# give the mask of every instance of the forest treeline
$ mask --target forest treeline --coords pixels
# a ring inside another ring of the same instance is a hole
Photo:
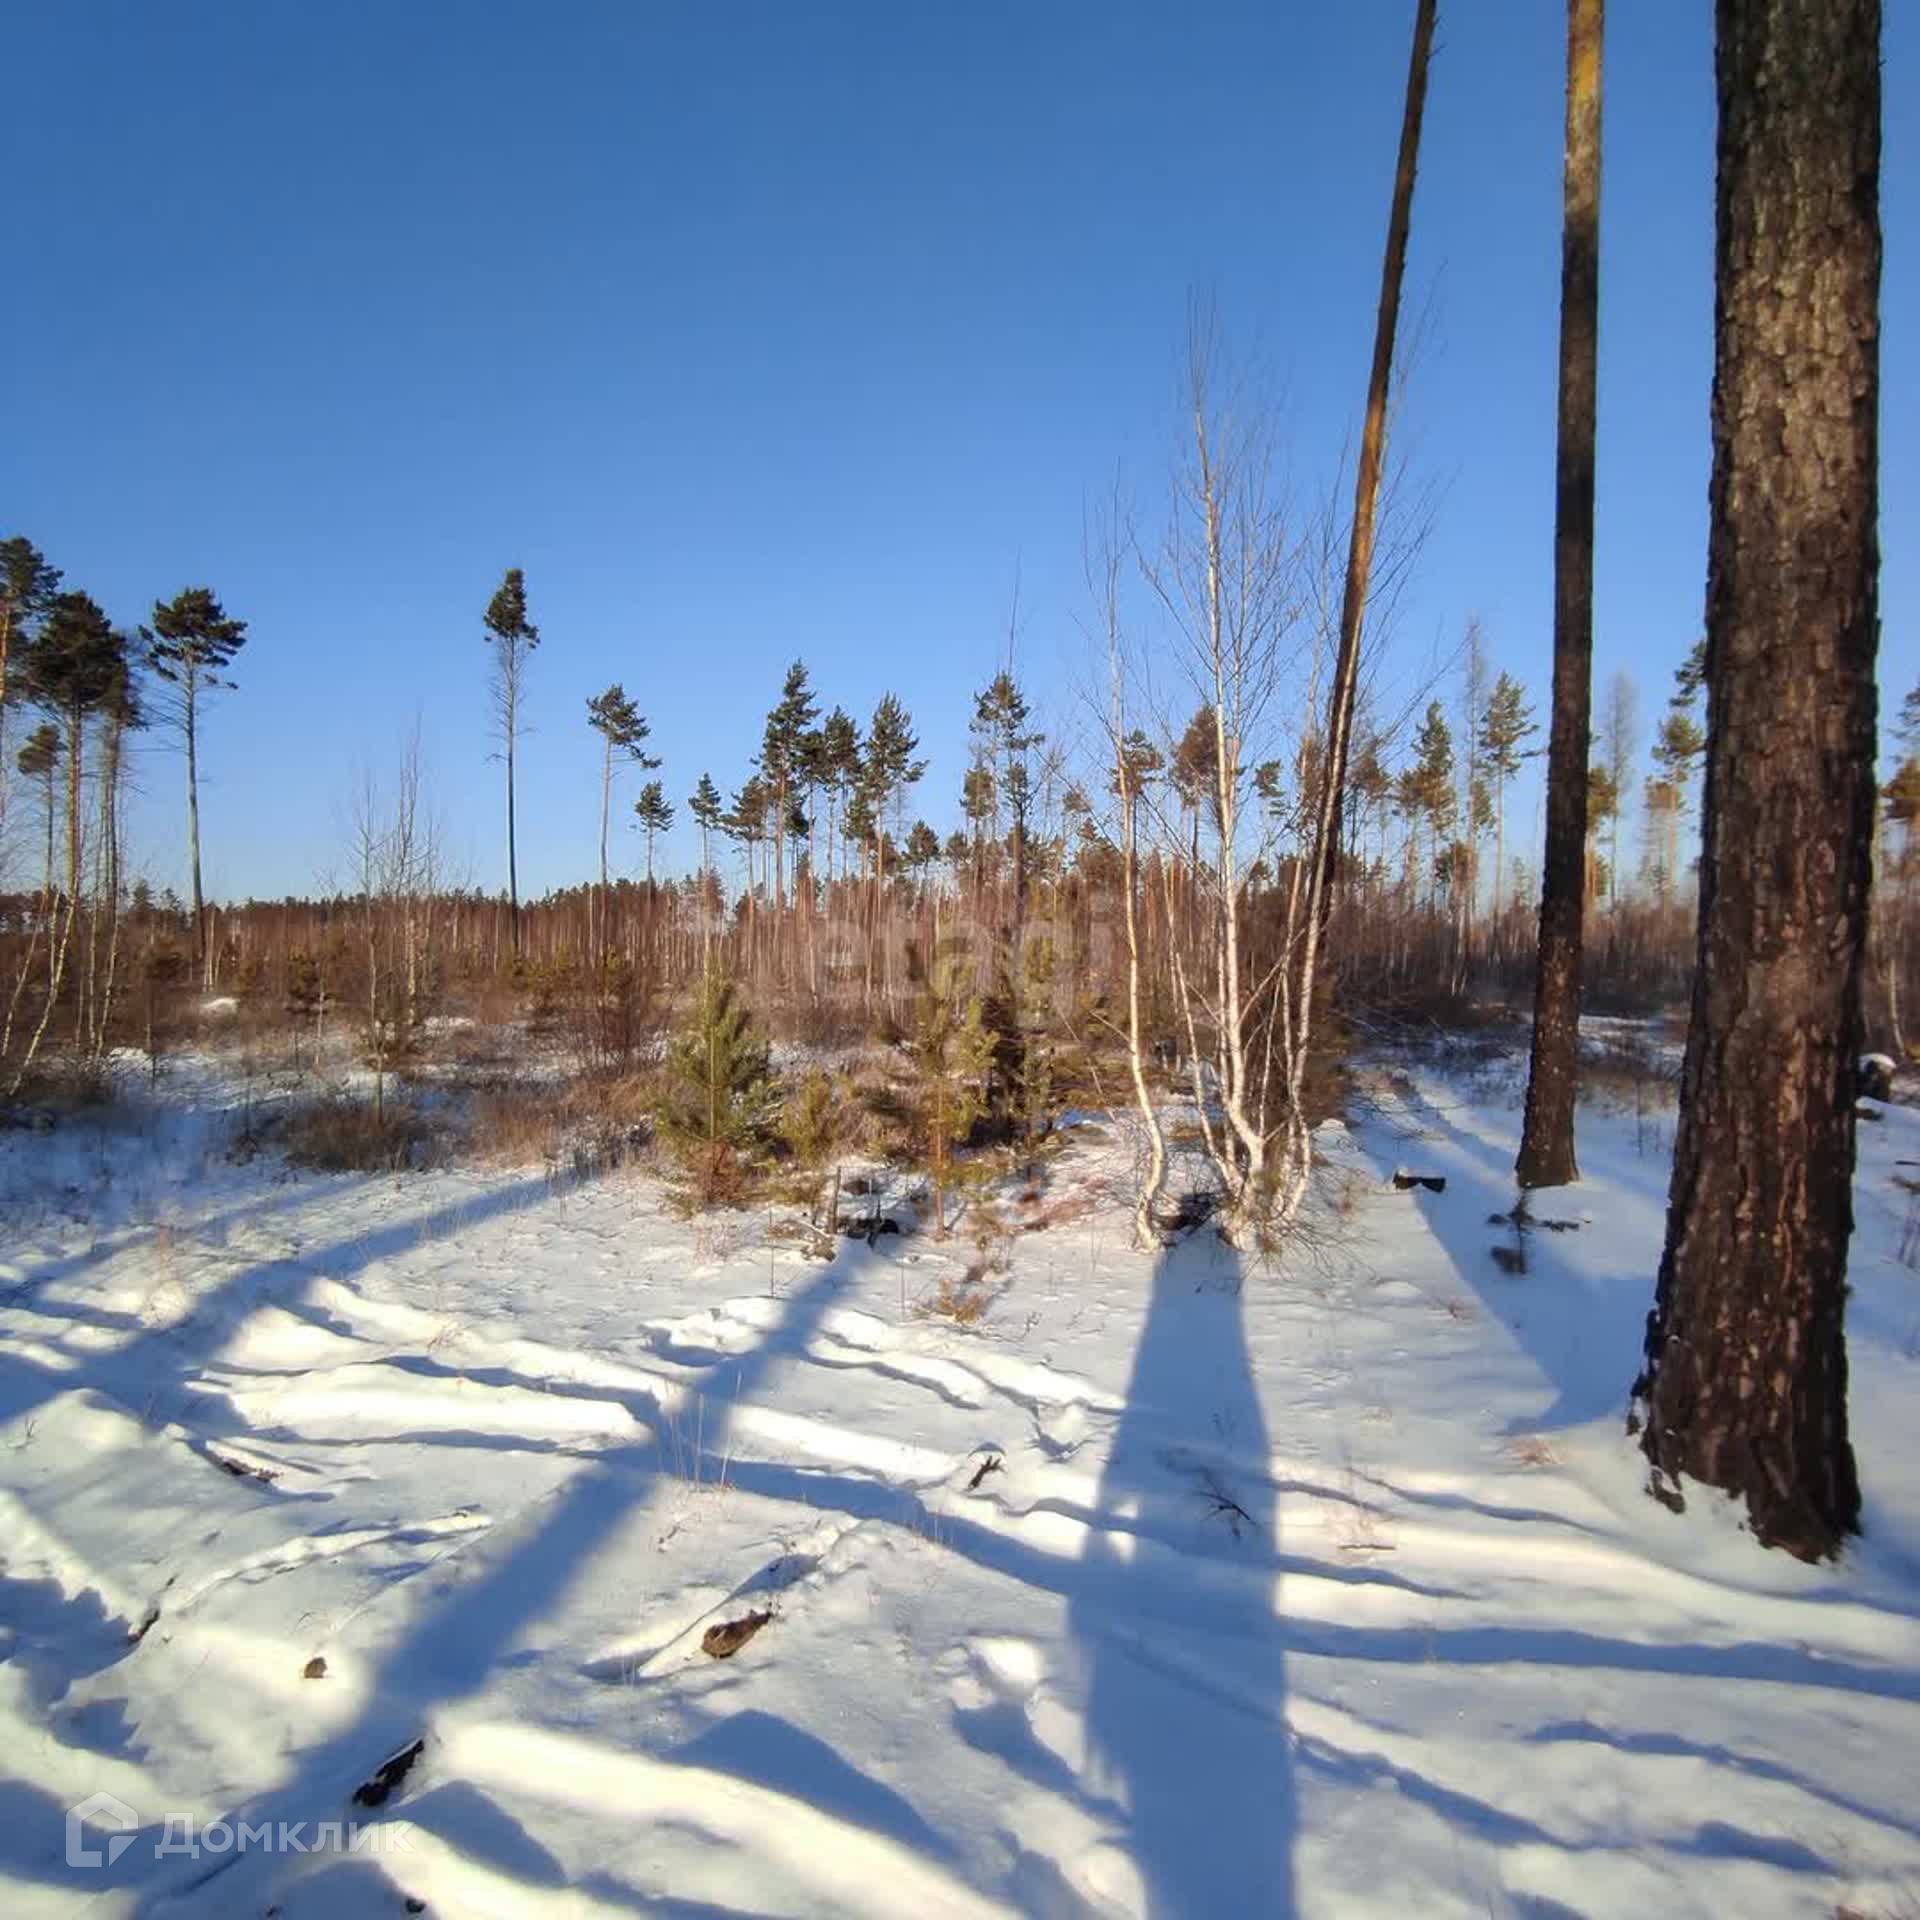
[[[993,673],[973,703],[970,758],[938,809],[910,714],[887,692],[859,719],[822,696],[796,660],[759,725],[748,778],[727,793],[703,770],[671,797],[645,716],[619,682],[581,702],[582,745],[598,767],[596,816],[581,824],[590,877],[533,901],[448,884],[432,798],[416,757],[358,799],[339,892],[232,903],[200,899],[198,760],[206,699],[229,690],[247,628],[205,587],[181,591],[129,633],[18,536],[0,543],[9,888],[0,898],[7,1005],[0,1061],[15,1084],[49,1046],[64,1054],[146,1043],[152,1021],[176,1028],[199,995],[232,996],[263,1021],[362,1022],[385,1058],[403,1061],[427,1019],[446,1012],[566,1020],[603,1053],[629,1057],[715,960],[742,983],[775,1034],[842,1042],[900,1013],[935,951],[957,941],[971,952],[982,986],[1013,963],[1067,1022],[1092,1020],[1120,989],[1124,955],[1119,779],[1079,714],[1050,733],[1012,668]],[[1446,680],[1397,725],[1360,716],[1344,799],[1343,880],[1327,949],[1337,1001],[1355,1015],[1450,1021],[1523,1005],[1532,985],[1538,856],[1533,829],[1509,817],[1514,778],[1541,747],[1530,690],[1490,662],[1478,623],[1469,623]],[[1639,688],[1617,672],[1601,700],[1589,777],[1587,1005],[1640,1013],[1683,1001],[1691,972],[1703,660],[1696,644],[1649,725]],[[1155,1045],[1178,1040],[1172,949],[1198,937],[1220,869],[1216,714],[1203,701],[1176,726],[1128,728],[1146,1022]],[[1229,856],[1254,929],[1293,881],[1320,780],[1316,734],[1305,728],[1232,776],[1245,826]],[[1903,758],[1882,792],[1874,1016],[1879,1039],[1899,1055],[1913,986],[1907,928],[1920,804],[1920,688],[1894,727]],[[182,755],[192,893],[186,901],[127,865],[124,816],[130,735],[167,729]],[[537,639],[522,575],[511,570],[476,627],[493,652],[497,746],[518,738]],[[683,809],[699,833],[694,871],[665,873],[655,851]],[[639,873],[615,873],[609,845],[621,818],[636,830]],[[558,648],[536,664],[558,678]]]

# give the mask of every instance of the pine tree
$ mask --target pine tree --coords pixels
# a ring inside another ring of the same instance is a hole
[[[703,875],[712,870],[711,834],[722,826],[725,809],[723,799],[710,774],[703,772],[695,790],[688,800],[689,810],[700,830],[702,851],[701,862]]]
[[[1454,781],[1454,754],[1452,736],[1440,701],[1431,701],[1414,742],[1415,757],[1407,791],[1413,807],[1428,827],[1435,863],[1439,860],[1442,846],[1451,835],[1456,822],[1458,801]]]
[[[58,810],[55,789],[55,778],[60,762],[62,738],[59,726],[51,721],[42,721],[26,739],[16,758],[17,769],[28,780],[42,782],[45,842],[43,894],[43,911],[50,911],[54,888],[55,858],[55,833]]]
[[[971,835],[976,892],[984,883],[987,861],[987,848],[993,832],[998,809],[998,789],[992,768],[983,762],[977,762],[969,767],[963,778],[961,796],[961,810]]]
[[[1392,797],[1393,779],[1386,760],[1385,745],[1379,732],[1368,730],[1361,739],[1351,761],[1348,783],[1359,812],[1363,815],[1371,814],[1379,824],[1379,858],[1384,861],[1385,816]],[[1476,791],[1484,793],[1484,782],[1476,780]],[[1476,810],[1476,824],[1484,826],[1484,820],[1478,819]]]
[[[1217,821],[1219,812],[1218,766],[1219,762],[1218,730],[1213,705],[1203,705],[1195,712],[1175,748],[1171,769],[1171,783],[1190,826],[1189,870],[1197,870],[1199,863],[1199,840],[1203,813]]]
[[[1756,1538],[1810,1560],[1834,1555],[1860,1521],[1860,1488],[1848,1427],[1845,1313],[1855,1169],[1855,1106],[1871,867],[1878,627],[1881,48],[1879,0],[1719,0],[1717,43],[1716,323],[1705,662],[1709,719],[1696,964],[1663,1256],[1634,1405],[1657,1496],[1678,1507],[1687,1479],[1741,1498]]]
[[[602,796],[599,850],[599,910],[604,920],[608,885],[608,833],[611,789],[616,755],[622,755],[644,770],[653,770],[661,764],[659,758],[646,754],[643,744],[650,735],[650,726],[618,681],[586,702],[589,726],[603,736]],[[649,874],[651,878],[651,844],[649,840]]]
[[[983,1019],[992,1041],[988,1109],[1006,1120],[1014,1137],[1031,1149],[1052,1130],[1055,1117],[1055,1055],[1052,1001],[1056,967],[1051,940],[1032,939],[1004,958],[994,992],[983,1006]]]
[[[1501,908],[1504,859],[1504,805],[1507,786],[1525,760],[1534,756],[1523,743],[1539,730],[1531,708],[1525,701],[1523,687],[1503,670],[1496,680],[1481,722],[1480,747],[1493,791],[1496,846],[1493,910],[1497,918]]]
[[[947,1238],[946,1195],[952,1179],[955,1147],[963,1144],[986,1109],[987,1080],[993,1061],[994,1041],[985,1024],[981,997],[971,990],[971,965],[962,950],[951,948],[937,956],[916,1000],[908,1052],[914,1075],[914,1106],[917,1143],[929,1173],[936,1237]]]
[[[1704,755],[1707,739],[1690,712],[1683,708],[1671,708],[1660,725],[1652,752],[1653,760],[1663,776],[1683,791],[1694,775]]]
[[[746,850],[748,861],[748,891],[751,896],[756,890],[755,852],[768,835],[770,798],[764,781],[756,775],[751,777],[736,790],[730,807],[722,822],[724,830]]]
[[[976,698],[972,727],[984,765],[992,771],[996,801],[1004,801],[1009,815],[1009,845],[1014,867],[1014,922],[1017,928],[1024,920],[1028,879],[1028,829],[1033,797],[1029,755],[1045,736],[1031,725],[1029,702],[1010,671],[1002,670]]]
[[[9,666],[15,647],[27,639],[31,626],[43,615],[59,588],[61,572],[48,564],[31,542],[18,535],[0,542],[0,751],[4,751],[4,726],[9,694]],[[0,822],[4,822],[5,781],[0,779]]]
[[[1552,1187],[1576,1180],[1575,1103],[1588,864],[1598,332],[1603,0],[1568,0],[1565,161],[1555,545],[1554,661],[1533,1025],[1523,1133],[1516,1168],[1521,1188]]]
[[[1620,795],[1610,768],[1603,761],[1590,764],[1587,809],[1588,847],[1587,889],[1589,901],[1596,901],[1611,879],[1610,860],[1603,860],[1598,849],[1598,842],[1603,831],[1611,832],[1616,823],[1620,808]]]
[[[767,716],[758,763],[770,797],[773,826],[773,888],[776,910],[785,907],[785,847],[794,794],[806,777],[809,738],[817,712],[804,663],[796,659],[786,673],[780,701]]]
[[[506,771],[508,868],[510,928],[514,954],[519,955],[521,936],[517,882],[515,763],[518,740],[522,732],[521,710],[527,661],[540,642],[539,631],[529,618],[523,570],[510,568],[490,601],[484,618],[485,642],[492,656],[492,692],[497,737],[500,742]]]
[[[1920,821],[1920,758],[1910,754],[1900,765],[1884,789],[1884,799],[1889,819],[1903,830],[1910,832]]]
[[[1692,713],[1706,685],[1706,639],[1703,635],[1693,644],[1683,662],[1675,671],[1675,691],[1670,697],[1670,707]]]
[[[1671,900],[1675,879],[1674,867],[1678,817],[1683,807],[1683,795],[1674,782],[1652,775],[1645,781],[1642,792],[1643,823],[1641,873],[1658,903],[1664,907]]]
[[[817,753],[818,783],[828,796],[829,882],[832,877],[833,851],[839,831],[841,817],[856,785],[863,756],[860,735],[856,723],[837,705],[819,728]]]
[[[927,762],[915,757],[919,744],[906,709],[894,694],[886,693],[878,703],[869,726],[858,781],[858,798],[865,801],[874,852],[876,882],[885,883],[885,818],[889,808],[899,809],[909,788],[923,776]]]
[[[703,1207],[739,1194],[740,1162],[764,1141],[776,1115],[779,1092],[771,1071],[769,1047],[755,1029],[748,1008],[735,982],[716,966],[709,966],[686,1014],[668,1046],[663,1073],[665,1090],[657,1116],[662,1135],[679,1152],[693,1176],[695,1197]]]
[[[863,863],[871,870],[882,833],[881,820],[864,782],[854,788],[848,801],[843,822],[843,830],[850,847],[861,849]]]
[[[101,831],[100,896],[104,906],[106,949],[99,976],[94,977],[91,946],[89,956],[91,1015],[89,1042],[96,1055],[104,1051],[118,983],[122,880],[122,786],[128,736],[148,725],[142,691],[126,636],[121,636],[120,658],[112,686],[101,706],[98,783],[98,815]]]
[[[1662,823],[1665,838],[1663,871],[1667,890],[1678,882],[1680,866],[1678,832],[1680,820],[1687,808],[1690,785],[1706,750],[1706,739],[1688,706],[1675,699],[1661,722],[1651,754],[1658,774],[1646,787],[1648,810]]]
[[[651,888],[654,876],[654,849],[657,836],[670,831],[675,818],[675,809],[665,796],[662,783],[656,780],[646,783],[634,805],[636,823],[645,836],[647,881]]]
[[[924,820],[916,820],[908,836],[904,852],[904,858],[909,869],[918,875],[924,885],[927,873],[940,858],[941,849],[938,837],[932,827]]]
[[[169,602],[154,604],[152,629],[141,629],[151,669],[177,691],[174,716],[183,736],[187,769],[189,838],[195,967],[204,973],[209,957],[206,952],[197,771],[198,707],[202,694],[236,684],[222,677],[248,636],[246,622],[229,618],[209,588],[187,588]]]
[[[1895,739],[1912,755],[1920,746],[1920,684],[1916,684],[1903,698],[1898,717],[1892,724],[1891,731]]]
[[[123,683],[126,672],[126,643],[94,600],[83,592],[63,592],[54,597],[23,661],[23,679],[28,697],[45,711],[59,718],[68,761],[67,802],[69,912],[81,890],[81,809],[83,745],[90,719],[102,710]]]
[[[1306,909],[1315,926],[1312,938],[1299,943],[1297,970],[1287,993],[1301,1011],[1291,1071],[1297,1085],[1309,1036],[1320,945],[1326,934],[1341,866],[1341,841],[1355,709],[1359,699],[1362,637],[1372,580],[1379,488],[1386,457],[1388,404],[1395,359],[1399,315],[1438,0],[1416,0],[1367,394],[1355,473],[1355,487],[1332,673],[1326,704],[1326,774],[1316,798]]]

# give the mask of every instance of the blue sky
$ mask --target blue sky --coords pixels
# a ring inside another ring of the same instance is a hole
[[[415,716],[456,864],[480,885],[502,882],[500,772],[489,761],[480,615],[505,566],[523,566],[545,642],[533,661],[521,789],[522,893],[588,874],[597,800],[584,699],[619,678],[651,717],[676,801],[705,769],[737,785],[789,659],[862,719],[886,687],[907,701],[934,762],[917,810],[952,825],[970,695],[994,670],[1018,576],[1021,668],[1042,704],[1066,710],[1080,660],[1082,509],[1120,477],[1144,507],[1158,499],[1177,434],[1176,377],[1189,297],[1202,296],[1281,393],[1288,465],[1303,491],[1324,486],[1351,435],[1363,392],[1412,4],[1395,4],[545,5],[102,4],[13,9],[4,149],[13,203],[0,515],[128,624],[183,585],[209,583],[254,631],[203,738],[207,886],[218,895],[306,892],[337,858],[356,770],[390,765]],[[1443,5],[1409,272],[1421,343],[1398,447],[1440,502],[1397,632],[1409,675],[1448,652],[1477,611],[1494,657],[1543,694],[1548,670],[1563,27],[1551,0]],[[1607,63],[1596,679],[1630,669],[1650,720],[1703,605],[1711,292],[1711,8],[1614,0]],[[1891,6],[1886,31],[1883,686],[1896,698],[1915,680],[1916,375],[1920,370],[1915,18]],[[181,770],[157,743],[143,757],[135,837],[156,881],[181,876]]]

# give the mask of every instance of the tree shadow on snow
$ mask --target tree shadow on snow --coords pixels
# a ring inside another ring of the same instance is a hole
[[[1238,1470],[1232,1462],[1269,1459],[1268,1439],[1244,1331],[1240,1261],[1212,1236],[1195,1236],[1161,1257],[1099,1498],[1099,1513],[1073,1586],[1068,1618],[1086,1663],[1088,1787],[1127,1808],[1131,1856],[1152,1915],[1249,1914],[1284,1916],[1293,1912],[1294,1787],[1285,1695],[1280,1579],[1246,1582],[1246,1604],[1175,1625],[1158,1607],[1142,1612],[1128,1589],[1138,1541],[1129,1521],[1183,1487],[1192,1495],[1189,1552],[1270,1564],[1278,1554],[1279,1503],[1271,1475]]]
[[[228,1278],[192,1297],[187,1318],[175,1324],[144,1324],[118,1347],[71,1354],[73,1367],[59,1370],[15,1352],[0,1353],[0,1421],[18,1420],[62,1393],[93,1388],[151,1427],[178,1416],[191,1430],[206,1426],[204,1404],[184,1391],[251,1314],[269,1305],[293,1311],[317,1278],[346,1283],[383,1260],[551,1199],[556,1185],[544,1174],[512,1181],[462,1201],[406,1216],[379,1228],[297,1256],[236,1265]],[[77,1313],[74,1319],[109,1325],[107,1316]]]
[[[1407,1113],[1422,1129],[1416,1146],[1376,1123],[1361,1131],[1362,1147],[1385,1179],[1402,1165],[1445,1176],[1447,1189],[1438,1195],[1416,1187],[1406,1202],[1417,1207],[1462,1282],[1477,1295],[1486,1314],[1506,1329],[1544,1377],[1555,1397],[1547,1408],[1516,1423],[1514,1431],[1551,1432],[1617,1413],[1624,1423],[1629,1388],[1640,1361],[1646,1313],[1654,1301],[1654,1266],[1629,1263],[1600,1280],[1560,1256],[1561,1234],[1543,1222],[1579,1219],[1578,1236],[1588,1242],[1609,1232],[1607,1219],[1580,1220],[1596,1194],[1579,1186],[1533,1195],[1534,1225],[1521,1232],[1509,1224],[1518,1193],[1514,1169],[1518,1141],[1488,1140],[1461,1126],[1427,1094],[1410,1086],[1400,1094]],[[1525,1271],[1509,1271],[1517,1256],[1524,1257]]]
[[[470,1551],[480,1565],[462,1580],[458,1557],[449,1556],[436,1593],[368,1679],[366,1707],[350,1725],[294,1757],[291,1783],[233,1810],[232,1821],[314,1822],[350,1818],[354,1790],[388,1757],[425,1733],[428,1743],[417,1792],[447,1784],[433,1769],[432,1724],[436,1711],[481,1693],[494,1673],[514,1660],[514,1641],[557,1608],[668,1470],[657,1434],[653,1442],[594,1454],[530,1516],[511,1545],[488,1558],[479,1535]],[[834,1260],[788,1300],[786,1313],[755,1347],[724,1359],[725,1393],[712,1396],[697,1452],[673,1463],[690,1476],[717,1479],[730,1453],[731,1407],[749,1402],[775,1363],[802,1349],[861,1264],[881,1256],[848,1242]],[[271,1869],[269,1857],[228,1855],[218,1864],[154,1883],[137,1911],[145,1915],[171,1911],[175,1899],[194,1909],[212,1898],[216,1878],[223,1908],[253,1898]],[[459,1825],[485,1830],[485,1851],[533,1884],[548,1884],[563,1868],[507,1817],[474,1821],[474,1808],[493,1804],[468,1786],[463,1796],[420,1794],[439,1815],[460,1814]],[[603,1396],[627,1400],[636,1417],[653,1425],[660,1410],[651,1395],[641,1390]],[[609,1906],[622,1904],[604,1873],[595,1900]],[[403,1793],[384,1813],[406,1820],[412,1803]]]

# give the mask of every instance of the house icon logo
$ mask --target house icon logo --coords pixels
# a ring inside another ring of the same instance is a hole
[[[66,1863],[71,1868],[94,1868],[117,1861],[124,1850],[132,1844],[132,1834],[139,1824],[135,1810],[116,1797],[103,1792],[91,1795],[68,1810],[66,1816]],[[104,1855],[99,1847],[86,1845],[88,1827],[113,1834],[107,1841]]]

